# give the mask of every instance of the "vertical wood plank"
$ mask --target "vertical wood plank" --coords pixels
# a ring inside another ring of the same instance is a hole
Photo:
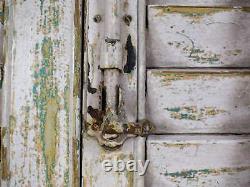
[[[84,54],[85,57],[84,68],[84,96],[83,103],[85,130],[83,137],[82,164],[83,186],[134,186],[134,173],[125,171],[120,173],[114,172],[105,172],[102,166],[102,161],[106,159],[113,161],[117,159],[127,161],[125,160],[134,159],[134,139],[131,139],[124,144],[121,148],[115,151],[109,151],[101,147],[95,139],[95,137],[88,136],[86,132],[88,128],[96,123],[100,122],[101,114],[103,114],[102,98],[104,97],[103,86],[103,73],[100,67],[102,67],[103,63],[101,59],[102,45],[105,40],[105,34],[104,32],[109,20],[105,20],[105,3],[112,3],[112,1],[95,0],[85,1],[85,18],[86,22]],[[137,47],[137,1],[121,0],[121,15],[116,15],[119,20],[121,28],[122,60],[122,73],[120,79],[121,94],[122,98],[120,97],[119,116],[123,122],[133,122],[137,120]]]
[[[7,0],[5,5],[6,19],[5,29],[6,34],[5,38],[4,51],[5,58],[2,105],[3,110],[1,120],[3,132],[1,185],[20,186],[79,186],[79,138],[80,116],[79,112],[80,102],[80,70],[81,42],[80,1],[76,0],[72,1],[66,0],[51,1],[43,0],[17,2],[12,0]]]

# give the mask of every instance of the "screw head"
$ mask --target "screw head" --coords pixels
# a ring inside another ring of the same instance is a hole
[[[128,15],[125,15],[123,18],[123,20],[127,26],[129,26],[132,20],[132,16]]]
[[[95,15],[93,19],[95,21],[93,22],[100,23],[102,19],[101,15]]]

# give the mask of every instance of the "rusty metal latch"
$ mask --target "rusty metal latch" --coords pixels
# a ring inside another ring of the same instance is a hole
[[[132,122],[124,123],[120,121],[119,120],[118,116],[112,111],[107,111],[105,115],[104,116],[96,111],[92,111],[92,112],[96,112],[98,113],[92,115],[99,115],[101,121],[96,123],[95,124],[88,127],[88,134],[96,137],[100,145],[108,149],[115,149],[121,147],[125,141],[129,138],[130,138],[138,136],[146,136],[150,134],[154,129],[154,126],[147,120],[142,120],[138,122]],[[93,109],[88,109],[91,110]]]
[[[127,138],[138,136],[146,136],[154,129],[152,124],[147,120],[143,120],[135,123],[127,122],[122,118],[120,114],[122,91],[120,87],[120,83],[122,74],[122,70],[123,66],[122,61],[123,54],[122,54],[121,31],[121,23],[122,19],[121,10],[121,1],[113,0],[106,0],[105,6],[105,11],[104,20],[105,24],[104,33],[104,38],[102,42],[101,59],[100,69],[102,70],[103,80],[103,97],[102,99],[103,107],[101,111],[94,109],[90,106],[88,109],[88,114],[96,121],[91,124],[87,124],[87,133],[92,136],[96,137],[100,145],[108,149],[120,148]]]

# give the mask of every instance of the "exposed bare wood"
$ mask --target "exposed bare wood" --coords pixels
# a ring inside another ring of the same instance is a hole
[[[1,114],[2,135],[1,176],[1,186],[79,186],[79,138],[80,116],[79,112],[80,102],[80,80],[81,48],[81,2],[77,0],[73,1],[27,1],[19,2],[7,0],[5,6],[5,31],[4,54],[5,58],[4,71],[4,77],[2,90],[3,94],[1,107],[3,110]]]

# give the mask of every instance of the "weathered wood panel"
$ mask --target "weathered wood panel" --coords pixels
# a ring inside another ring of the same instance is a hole
[[[199,0],[147,0],[147,4],[150,5],[170,5],[187,6],[250,6],[250,2],[246,0],[201,0],[203,1]]]
[[[248,187],[250,184],[250,136],[200,136],[152,136],[148,138],[147,145],[147,158],[151,161],[145,178],[146,180],[146,186],[222,186],[233,187],[237,186],[242,187]]]
[[[232,71],[220,70],[216,71],[179,70],[149,70],[147,73],[147,116],[157,127],[156,131],[160,133],[244,133],[250,133],[250,128],[249,122],[250,120],[250,72]]]
[[[105,172],[103,165],[103,161],[108,160],[114,162],[120,160],[126,161],[135,159],[134,144],[134,139],[131,139],[125,142],[125,143],[121,149],[114,151],[108,151],[101,147],[93,138],[89,137],[85,134],[83,138],[83,161],[82,159],[83,167],[83,186],[90,187],[118,187],[116,186],[123,187],[132,187],[135,183],[134,177],[134,173],[126,170],[123,172],[116,172],[113,170],[109,172]]]
[[[134,152],[134,140],[131,140],[125,143],[120,149],[113,152],[106,150],[99,145],[95,138],[87,135],[87,129],[101,121],[101,115],[105,113],[105,109],[103,105],[105,101],[105,88],[103,84],[104,77],[102,68],[104,64],[102,55],[106,55],[103,49],[103,44],[108,37],[105,31],[110,29],[107,25],[110,20],[107,19],[109,14],[115,14],[120,21],[121,37],[119,40],[122,46],[121,52],[122,54],[122,74],[119,80],[121,91],[119,102],[118,111],[120,120],[127,122],[135,122],[137,118],[137,44],[137,9],[138,1],[129,1],[125,0],[119,1],[121,6],[121,7],[114,6],[113,11],[115,12],[104,12],[111,10],[106,10],[105,6],[107,3],[111,4],[118,1],[89,0],[91,1],[86,1],[86,17],[85,34],[85,59],[84,69],[85,77],[84,98],[83,107],[85,126],[85,130],[83,138],[82,163],[83,185],[86,186],[133,186],[136,182],[134,177],[134,173],[123,172],[119,173],[115,172],[105,172],[102,166],[102,161],[105,159],[114,160],[118,159],[126,161],[130,158],[135,158],[136,156]]]
[[[250,8],[208,7],[187,7],[165,6],[149,6],[148,11],[148,29],[147,52],[147,66],[152,67],[249,67],[250,51]]]
[[[179,186],[181,187],[196,186],[211,187],[209,186],[232,187],[248,187],[250,184],[250,136],[151,136],[147,142],[147,159],[151,161],[145,178],[147,187],[153,186]]]
[[[3,87],[2,88],[3,95],[1,107],[3,110],[1,114],[2,135],[1,160],[1,186],[79,186],[79,124],[80,74],[81,41],[80,2],[76,0],[40,1],[41,0],[25,1],[19,1],[7,0],[5,7],[5,33],[4,54],[5,58]]]

